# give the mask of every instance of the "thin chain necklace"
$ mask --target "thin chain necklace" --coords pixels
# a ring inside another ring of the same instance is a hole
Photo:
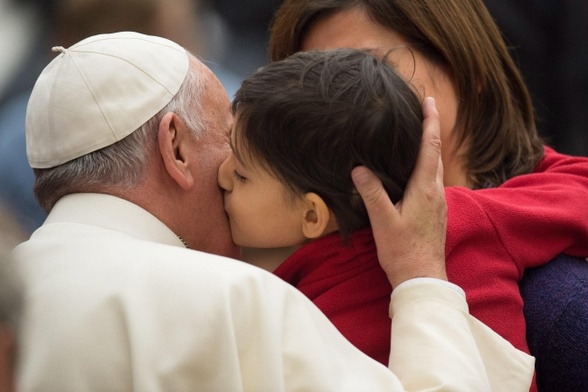
[[[190,249],[188,245],[184,239],[178,235],[177,236],[182,243],[185,247],[185,248]]]

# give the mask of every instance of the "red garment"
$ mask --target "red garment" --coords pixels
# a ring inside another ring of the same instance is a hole
[[[499,187],[473,191],[462,187],[446,187],[448,215],[446,253],[448,278],[465,290],[471,313],[520,349],[528,353],[525,335],[525,324],[518,284],[525,269],[544,264],[560,253],[588,257],[588,158],[566,156],[546,147],[545,156],[533,173],[515,177]],[[385,274],[379,266],[370,228],[353,234],[350,246],[344,247],[338,234],[330,235],[303,246],[277,268],[274,273],[296,287],[309,297],[353,344],[373,358],[384,364],[388,362],[390,338],[390,321],[387,315],[391,289]]]

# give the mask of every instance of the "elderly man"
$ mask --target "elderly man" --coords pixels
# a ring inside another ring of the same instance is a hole
[[[421,158],[401,210],[395,209],[372,174],[360,167],[352,174],[370,212],[384,268],[397,289],[392,297],[390,310],[394,325],[390,371],[353,348],[304,296],[269,273],[226,257],[239,257],[239,250],[233,245],[216,180],[218,167],[228,153],[226,134],[232,122],[227,95],[211,71],[181,47],[165,39],[128,32],[89,37],[68,49],[54,48],[58,55],[39,76],[27,109],[27,155],[36,176],[34,192],[49,216],[44,225],[12,253],[24,284],[26,300],[22,325],[17,382],[20,391],[182,391],[391,390],[443,388],[454,390],[526,390],[531,380],[533,359],[515,349],[468,314],[462,290],[446,281],[443,252],[445,212],[439,162],[438,127],[434,106],[424,107],[429,119]],[[393,236],[406,241],[385,241]]]

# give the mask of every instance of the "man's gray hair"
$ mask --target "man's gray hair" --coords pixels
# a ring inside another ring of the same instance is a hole
[[[166,106],[138,129],[122,140],[105,148],[95,151],[53,168],[45,169],[34,169],[36,178],[33,190],[37,199],[44,210],[48,213],[60,198],[68,194],[83,192],[97,192],[108,187],[129,188],[137,187],[145,178],[149,154],[156,148],[159,124],[166,113],[174,111],[199,138],[203,136],[207,128],[207,120],[202,109],[201,94],[206,81],[203,73],[190,67],[183,83],[178,92]]]

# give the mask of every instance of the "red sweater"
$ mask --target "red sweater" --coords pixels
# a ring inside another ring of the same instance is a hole
[[[546,147],[545,156],[533,173],[515,177],[499,187],[474,191],[460,187],[446,187],[448,214],[446,252],[448,278],[465,290],[471,314],[485,323],[521,350],[528,352],[525,334],[525,323],[518,283],[525,269],[544,264],[560,253],[588,257],[588,158],[565,156]],[[366,228],[352,235],[350,246],[344,246],[336,233],[304,245],[273,272],[296,287],[311,299],[352,343],[368,355],[384,364],[388,362],[390,338],[390,321],[387,315],[391,288],[377,260],[375,246],[370,228]]]

